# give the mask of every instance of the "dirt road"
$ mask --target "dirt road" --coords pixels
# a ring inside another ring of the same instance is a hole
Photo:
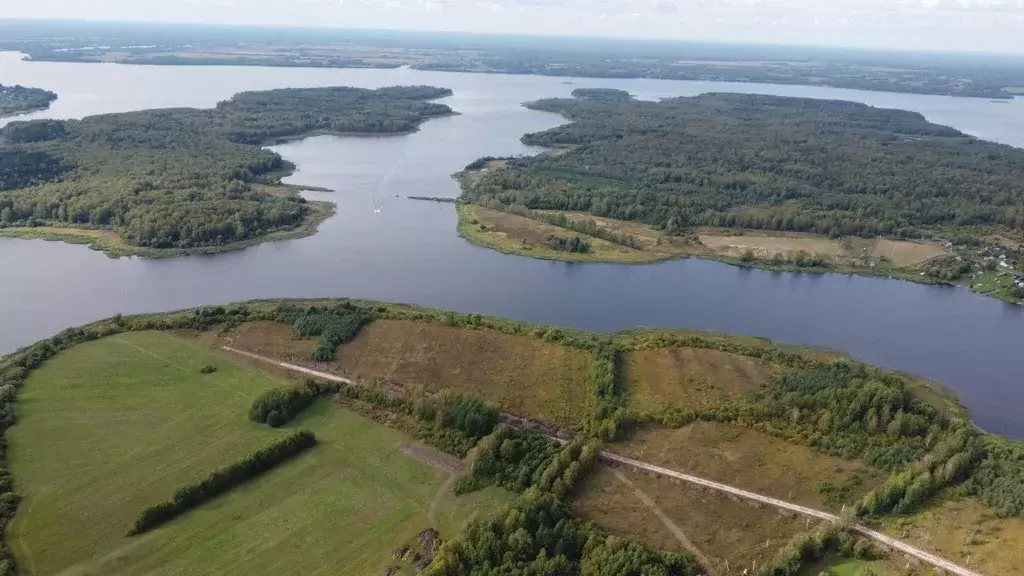
[[[604,461],[623,465],[698,485],[745,499],[770,505],[777,508],[836,523],[840,518],[833,514],[748,491],[721,483],[631,459],[608,452],[603,452],[598,456]],[[959,576],[984,576],[979,573],[901,541],[860,525],[851,528],[856,532],[881,544],[892,550],[901,552],[949,573]],[[223,349],[255,360],[331,381],[354,384],[351,380],[335,375],[279,361],[248,352],[225,346]],[[566,441],[553,436],[548,436],[562,444]]]

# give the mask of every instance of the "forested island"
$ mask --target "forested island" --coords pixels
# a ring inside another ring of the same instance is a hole
[[[452,94],[448,89],[409,85],[371,90],[343,87],[280,90],[241,93],[211,109],[167,109],[93,116],[80,120],[44,120],[12,123],[0,130],[0,234],[37,236],[51,233],[63,239],[90,238],[117,251],[154,256],[176,254],[191,250],[216,251],[281,233],[307,233],[326,213],[325,207],[311,207],[295,190],[280,186],[280,178],[292,169],[277,153],[261,148],[263,144],[315,133],[353,133],[396,134],[415,130],[424,120],[453,112],[448,106],[429,101]]]
[[[1009,274],[1018,258],[1024,227],[1024,151],[970,137],[954,129],[927,122],[920,114],[848,102],[736,94],[712,94],[653,102],[631,100],[623,91],[576,91],[573,99],[545,99],[527,104],[531,109],[560,113],[573,123],[522,137],[527,144],[556,148],[557,152],[513,159],[464,180],[464,202],[529,217],[636,248],[636,232],[615,233],[613,224],[583,229],[573,215],[640,223],[661,233],[660,244],[684,243],[702,229],[732,230],[731,238],[752,231],[759,235],[810,236],[829,239],[868,238],[938,242],[971,250],[977,262],[1001,257],[1000,271]],[[910,275],[947,282],[978,269],[957,260],[937,260]],[[823,263],[809,252],[799,262],[775,260],[774,264],[813,268]],[[741,259],[774,259],[770,252],[753,249]],[[1002,244],[995,253],[980,251],[988,244]],[[551,211],[565,213],[560,223]]]
[[[46,90],[18,85],[6,85],[0,84],[0,117],[22,114],[48,108],[53,101],[57,99],[57,94]]]

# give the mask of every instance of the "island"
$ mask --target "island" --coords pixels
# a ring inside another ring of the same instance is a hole
[[[542,258],[590,262],[646,263],[687,256],[709,257],[739,264],[798,271],[835,271],[898,277],[928,283],[966,283],[978,290],[1017,303],[1024,297],[1022,242],[1024,238],[1024,150],[972,138],[956,130],[929,123],[919,114],[848,102],[737,94],[713,94],[651,102],[632,100],[625,92],[577,90],[574,98],[541,100],[527,104],[528,108],[561,114],[573,122],[553,129],[523,136],[523,142],[552,149],[534,157],[480,159],[458,175],[462,185],[459,232],[472,242],[504,251]]]
[[[953,394],[925,381],[865,365],[841,354],[740,336],[695,331],[639,329],[602,334],[473,314],[362,300],[254,301],[139,316],[116,316],[69,329],[0,359],[0,518],[4,526],[0,574],[91,573],[128,576],[158,570],[186,574],[247,573],[364,574],[448,576],[498,573],[614,576],[726,574],[924,576],[935,573],[998,576],[1020,575],[1020,551],[1024,543],[1024,444],[977,430]]]
[[[35,111],[47,109],[53,101],[57,99],[57,94],[46,90],[18,85],[6,85],[0,84],[0,118],[24,114]]]
[[[420,86],[401,86],[371,90],[343,87],[277,90],[241,93],[211,109],[167,109],[93,116],[78,120],[43,120],[11,123],[0,130],[0,235],[49,238],[87,243],[112,255],[131,254],[152,257],[225,251],[264,241],[311,234],[321,220],[332,214],[333,204],[306,202],[294,186],[282,186],[281,181],[294,167],[262,145],[314,134],[405,134],[428,119],[453,113],[449,106],[431,101],[452,94],[448,89]]]

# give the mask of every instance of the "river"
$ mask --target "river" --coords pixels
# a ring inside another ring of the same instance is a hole
[[[443,101],[462,114],[431,120],[412,135],[365,138],[321,136],[274,147],[299,166],[292,183],[331,188],[333,193],[306,193],[308,198],[336,201],[339,212],[309,238],[265,244],[234,253],[164,260],[112,259],[83,247],[52,242],[0,238],[0,354],[71,326],[119,313],[152,312],[256,298],[287,297],[359,297],[419,304],[602,331],[639,326],[682,327],[741,333],[840,350],[871,363],[924,376],[955,389],[984,429],[1024,439],[1024,353],[1024,309],[958,289],[855,276],[779,273],[747,269],[696,259],[643,266],[557,263],[507,255],[469,245],[455,235],[456,214],[451,205],[406,200],[405,195],[457,197],[459,188],[450,175],[481,155],[534,154],[518,137],[563,123],[559,116],[526,110],[520,103],[542,97],[567,96],[575,87],[620,87],[644,99],[731,91],[852,100],[882,107],[907,109],[982,138],[1024,147],[1024,99],[1000,104],[985,100],[809,87],[679,81],[570,79],[545,77],[465,74],[408,70],[335,70],[237,67],[169,67],[23,62],[17,54],[0,52],[0,81],[46,88],[61,96],[50,109],[25,118],[74,118],[93,114],[172,106],[208,107],[242,90],[335,85],[371,87],[400,84],[427,84],[454,89],[454,96]]]

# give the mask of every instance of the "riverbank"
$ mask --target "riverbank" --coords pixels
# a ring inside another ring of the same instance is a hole
[[[667,235],[643,224],[590,216],[586,214],[543,211],[533,214],[546,220],[460,202],[457,206],[459,235],[473,244],[506,253],[547,260],[618,264],[651,264],[676,259],[695,257],[741,266],[783,272],[836,273],[895,278],[930,285],[946,283],[921,273],[921,268],[931,261],[949,254],[939,244],[879,239],[844,238],[834,239],[805,234],[775,234],[748,230],[704,228],[684,237]],[[557,250],[548,241],[552,237],[582,238],[590,246],[587,252],[579,253]],[[596,236],[573,229],[583,222],[594,222]],[[561,215],[567,219],[564,226],[555,225]],[[619,238],[617,243],[607,238]]]
[[[263,243],[302,238],[315,234],[318,230],[320,224],[335,214],[335,205],[329,202],[315,201],[306,203],[310,208],[310,212],[300,225],[293,229],[277,231],[257,237],[218,246],[209,246],[194,248],[153,249],[126,244],[115,231],[107,229],[39,226],[35,227],[14,227],[0,228],[0,237],[24,239],[36,239],[86,245],[93,250],[101,252],[114,259],[133,256],[148,259],[159,259],[185,256],[214,254],[239,250]]]
[[[8,535],[20,562],[32,555],[55,572],[85,562],[104,562],[108,551],[125,546],[122,529],[148,501],[171,492],[185,480],[168,476],[152,479],[123,459],[87,458],[81,462],[103,462],[90,478],[110,487],[84,509],[62,475],[46,465],[65,447],[87,445],[102,452],[113,442],[133,450],[152,449],[152,442],[195,447],[166,457],[190,459],[201,453],[197,467],[210,470],[229,457],[222,447],[208,452],[197,427],[210,420],[230,432],[215,437],[226,446],[259,446],[273,431],[230,416],[244,412],[251,398],[285,376],[268,362],[252,363],[223,352],[223,346],[371,384],[388,375],[382,392],[400,398],[407,387],[440,394],[443,390],[482,400],[499,409],[581,431],[609,400],[634,416],[608,438],[612,451],[807,506],[833,511],[870,500],[890,472],[864,455],[891,444],[916,461],[927,454],[922,430],[928,426],[947,445],[958,436],[958,418],[944,419],[904,394],[904,390],[948,416],[962,417],[954,399],[920,395],[919,383],[824,350],[778,344],[765,339],[687,330],[630,330],[609,335],[436,309],[360,300],[264,300],[138,316],[115,317],[68,330],[0,360],[0,383],[12,383],[23,406],[18,425],[9,431],[10,462],[23,503]],[[763,542],[779,515],[718,502],[723,526],[683,525],[708,551],[722,548],[711,543],[749,533],[750,546]],[[295,329],[325,315],[365,314],[369,321],[335,349],[331,358],[313,362],[309,353],[324,345],[313,338],[297,338]],[[634,515],[601,516],[597,500],[609,501],[598,474],[572,497],[573,509],[614,533],[637,534]],[[249,523],[261,512],[247,504],[246,491],[233,497],[229,515],[213,509],[168,524],[153,539],[173,538],[179,529],[216,531],[238,513]],[[685,522],[684,509],[709,512],[671,482],[642,486],[673,517]],[[1017,540],[1007,528],[1002,545],[985,556],[993,574],[1008,574]],[[321,402],[298,420],[333,445],[344,446],[321,421],[333,408]],[[163,440],[147,438],[154,425],[125,433],[131,426],[175,416],[175,409],[191,416],[161,427]],[[171,380],[195,391],[158,402],[135,402],[136,398],[159,398]],[[122,416],[84,427],[76,411],[91,409]],[[315,456],[311,468],[298,463],[291,480],[335,468]],[[100,528],[78,531],[72,540],[51,537],[52,528],[75,523]],[[786,382],[829,383],[832,399],[790,386]],[[155,549],[146,544],[130,548],[127,565],[146,563]],[[930,503],[963,502],[980,507],[977,500],[942,492],[929,493]],[[875,396],[900,405],[898,416],[875,410]],[[245,560],[224,547],[210,558],[232,564]],[[371,548],[382,562],[400,542],[389,541]],[[371,444],[374,454],[389,453],[401,439]],[[603,388],[601,362],[609,362],[615,385]],[[282,484],[261,480],[249,490],[277,490]],[[174,546],[203,548],[206,543],[177,538]],[[643,534],[640,541],[658,549],[662,543],[652,534]],[[1005,442],[964,428],[982,443]],[[51,417],[61,411],[72,416],[55,428]],[[949,556],[960,550],[947,541],[937,551]],[[67,386],[72,380],[82,388],[69,400]],[[210,415],[202,411],[213,405],[233,408]],[[306,513],[274,509],[300,520]],[[798,408],[789,404],[795,395],[807,401]],[[378,409],[368,414],[394,423]],[[993,522],[1000,529],[1019,520]],[[96,524],[96,513],[113,520]]]

